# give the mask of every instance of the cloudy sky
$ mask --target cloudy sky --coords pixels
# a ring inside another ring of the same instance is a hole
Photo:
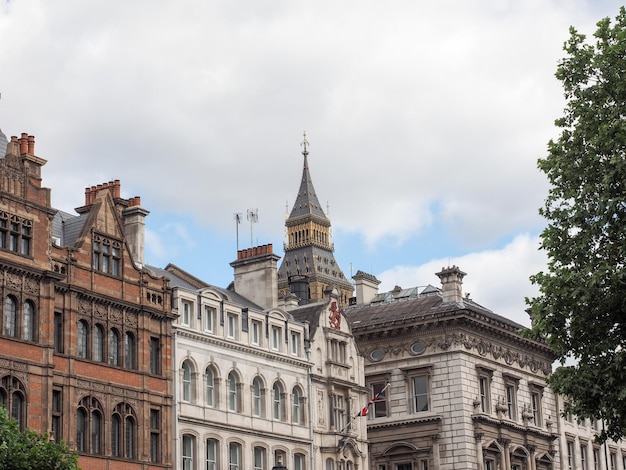
[[[337,259],[347,277],[361,269],[381,279],[380,290],[440,283],[434,273],[451,264],[467,272],[463,287],[476,302],[526,325],[524,297],[536,294],[528,276],[545,268],[546,258],[537,248],[544,221],[537,213],[549,189],[544,175],[537,170],[537,159],[545,156],[548,140],[558,135],[553,123],[564,107],[560,83],[553,77],[571,24],[591,36],[599,19],[617,15],[620,2],[607,0],[465,0],[422,1],[316,0],[135,0],[131,1],[37,0],[0,0],[0,129],[9,136],[26,132],[36,136],[36,155],[49,160],[43,172],[45,186],[51,187],[54,207],[70,212],[84,203],[84,188],[120,178],[123,197],[141,196],[143,206],[148,209],[146,263],[161,267],[171,262],[212,284],[225,287],[234,277],[229,263],[236,258],[237,240],[233,213],[244,213],[239,230],[239,249],[270,242],[282,256],[285,216],[296,196],[302,170],[302,133],[308,132],[310,168],[317,194],[331,217]],[[245,217],[247,209],[257,209],[259,220],[251,228]]]

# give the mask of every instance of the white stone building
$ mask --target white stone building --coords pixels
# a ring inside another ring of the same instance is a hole
[[[558,446],[558,420],[555,394],[544,384],[555,356],[545,344],[522,338],[517,331],[522,327],[462,296],[462,280],[465,274],[455,266],[439,272],[442,288],[399,289],[383,294],[376,293],[378,283],[373,276],[359,272],[356,276],[357,305],[347,308],[345,312],[360,349],[365,355],[366,383],[372,395],[385,390],[373,405],[368,416],[368,439],[370,443],[370,469],[381,470],[552,470],[561,468]]]

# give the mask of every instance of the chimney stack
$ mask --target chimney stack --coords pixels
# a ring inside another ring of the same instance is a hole
[[[435,274],[440,278],[442,285],[442,295],[444,303],[456,303],[460,304],[463,302],[462,293],[462,279],[467,274],[463,272],[456,266],[446,268],[442,268],[441,272]]]
[[[237,251],[237,260],[230,263],[234,270],[234,291],[243,296],[265,309],[276,308],[278,304],[277,260],[281,258],[273,252],[273,248],[272,244],[269,244]]]
[[[141,267],[144,265],[145,245],[145,219],[149,212],[141,206],[141,200],[139,196],[128,199],[128,207],[122,211],[122,215],[124,226],[124,230],[126,241],[129,247],[130,253],[135,263]],[[119,180],[116,180],[108,185],[114,198],[119,197],[120,185]]]
[[[357,305],[367,304],[371,302],[378,293],[378,287],[381,282],[374,276],[365,272],[358,270],[356,274],[351,278],[355,281],[356,299]]]

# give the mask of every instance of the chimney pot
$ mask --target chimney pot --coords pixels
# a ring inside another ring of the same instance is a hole
[[[29,136],[28,137],[28,153],[32,155],[34,155],[34,148],[35,140],[35,136],[31,135]]]
[[[26,133],[22,133],[21,135],[21,139],[19,139],[20,145],[20,154],[26,154],[28,151],[28,134]]]

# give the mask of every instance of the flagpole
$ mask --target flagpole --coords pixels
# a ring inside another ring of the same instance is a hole
[[[358,417],[367,415],[369,410],[370,405],[376,402],[379,397],[383,394],[390,385],[389,381],[383,389],[379,392],[373,397],[368,402],[355,416],[351,418],[340,432],[343,433],[345,429],[349,428],[352,422]]]

